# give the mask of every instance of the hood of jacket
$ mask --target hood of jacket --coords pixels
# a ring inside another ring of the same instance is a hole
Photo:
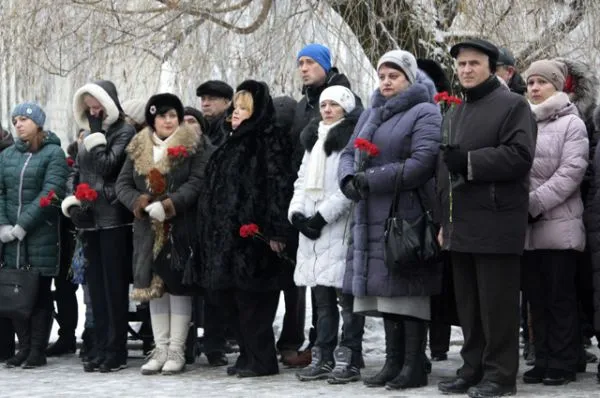
[[[414,83],[405,90],[389,98],[385,98],[381,93],[379,89],[376,89],[372,96],[371,100],[372,108],[382,108],[382,121],[385,121],[394,115],[409,109],[418,104],[426,102],[426,103],[430,102],[430,97],[428,88],[423,83]]]
[[[41,142],[38,151],[42,149],[45,146],[50,145],[54,145],[61,146],[61,142],[59,137],[54,133],[50,131],[44,131],[44,137]],[[15,144],[16,149],[22,152],[27,152],[29,149],[29,144],[17,137]]]
[[[265,82],[261,82],[253,80],[245,80],[236,89],[236,93],[243,90],[251,93],[253,100],[254,110],[249,119],[242,121],[235,131],[235,135],[239,135],[244,133],[253,131],[266,132],[268,127],[273,125],[275,111],[272,99],[270,95],[268,86]],[[232,131],[231,123],[228,119],[225,123],[228,131]],[[231,115],[233,111],[233,103],[228,111],[228,115]]]
[[[436,87],[433,81],[423,70],[417,69],[417,72],[415,82],[424,85],[427,90],[429,97],[429,103],[435,103],[434,98],[437,93]]]
[[[580,61],[564,58],[557,58],[554,60],[564,63],[567,67],[568,71],[574,82],[572,101],[578,109],[581,118],[585,121],[593,117],[594,110],[597,104],[597,96],[600,86],[600,82],[593,69],[588,65]]]
[[[83,101],[85,94],[90,95],[100,102],[106,111],[106,116],[103,125],[107,128],[116,122],[121,116],[123,112],[118,96],[117,90],[115,86],[111,81],[105,80],[102,80],[86,84],[78,89],[74,95],[73,104],[73,111],[74,117],[79,127],[88,130],[90,129],[87,117],[87,108]]]
[[[353,133],[357,122],[363,110],[355,108],[351,113],[347,114],[343,120],[329,131],[323,145],[323,148],[327,156],[334,152],[339,152],[345,147]],[[318,130],[321,117],[317,117],[312,119],[306,127],[301,131],[300,140],[304,149],[310,153],[318,138]]]
[[[577,108],[570,100],[567,94],[563,92],[558,92],[553,95],[540,104],[537,105],[529,103],[537,123],[543,121],[556,119],[568,115],[572,115],[579,116],[579,112]]]

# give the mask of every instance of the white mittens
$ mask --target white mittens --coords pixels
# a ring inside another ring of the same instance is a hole
[[[20,225],[16,225],[12,228],[11,232],[12,236],[16,238],[20,241],[22,241],[25,237],[27,233]]]
[[[73,195],[69,195],[71,196],[68,196],[63,200],[61,204],[61,208],[62,212],[65,217],[70,218],[69,209],[73,206],[81,206],[81,201],[80,201]]]
[[[160,222],[162,222],[165,220],[166,216],[164,208],[161,202],[157,201],[158,202],[154,202],[149,205],[145,207],[145,211],[149,214],[149,216],[155,219]]]
[[[85,147],[88,152],[92,150],[94,148],[98,146],[105,146],[107,143],[106,137],[103,133],[95,132],[86,137],[83,142],[83,143]]]
[[[12,234],[13,226],[9,225],[3,225],[1,226],[0,227],[0,241],[3,243],[7,243],[13,241],[16,237]]]

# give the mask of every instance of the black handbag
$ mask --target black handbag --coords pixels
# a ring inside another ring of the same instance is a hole
[[[9,269],[5,267],[4,258],[4,244],[0,244],[0,317],[9,318],[19,320],[27,320],[30,318],[37,299],[39,286],[40,272],[31,268],[27,254],[27,246],[24,239],[24,241],[17,243],[23,247],[24,259],[25,265],[15,269]]]
[[[386,221],[384,235],[384,261],[391,273],[410,273],[418,270],[418,268],[439,262],[442,258],[442,251],[437,238],[437,229],[433,221],[431,206],[424,206],[423,198],[419,188],[414,190],[423,211],[421,215],[412,220],[405,219],[398,212],[398,208],[400,191],[398,187],[403,183],[404,164],[399,172],[400,184],[395,183],[395,191],[389,217]]]

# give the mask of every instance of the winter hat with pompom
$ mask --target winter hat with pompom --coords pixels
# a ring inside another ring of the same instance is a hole
[[[46,116],[41,106],[36,103],[28,101],[30,102],[24,102],[16,106],[13,110],[11,117],[12,121],[16,116],[23,116],[32,120],[38,127],[43,128],[45,122]]]
[[[335,102],[343,108],[346,113],[350,113],[355,107],[355,97],[351,90],[343,86],[338,85],[334,86],[327,87],[320,95],[319,104],[326,100],[330,100]]]

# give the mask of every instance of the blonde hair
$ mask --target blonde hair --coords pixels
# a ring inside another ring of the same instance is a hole
[[[234,109],[239,101],[240,106],[243,107],[249,111],[250,115],[252,115],[254,110],[254,103],[252,95],[249,91],[243,90],[235,93],[233,100]]]

